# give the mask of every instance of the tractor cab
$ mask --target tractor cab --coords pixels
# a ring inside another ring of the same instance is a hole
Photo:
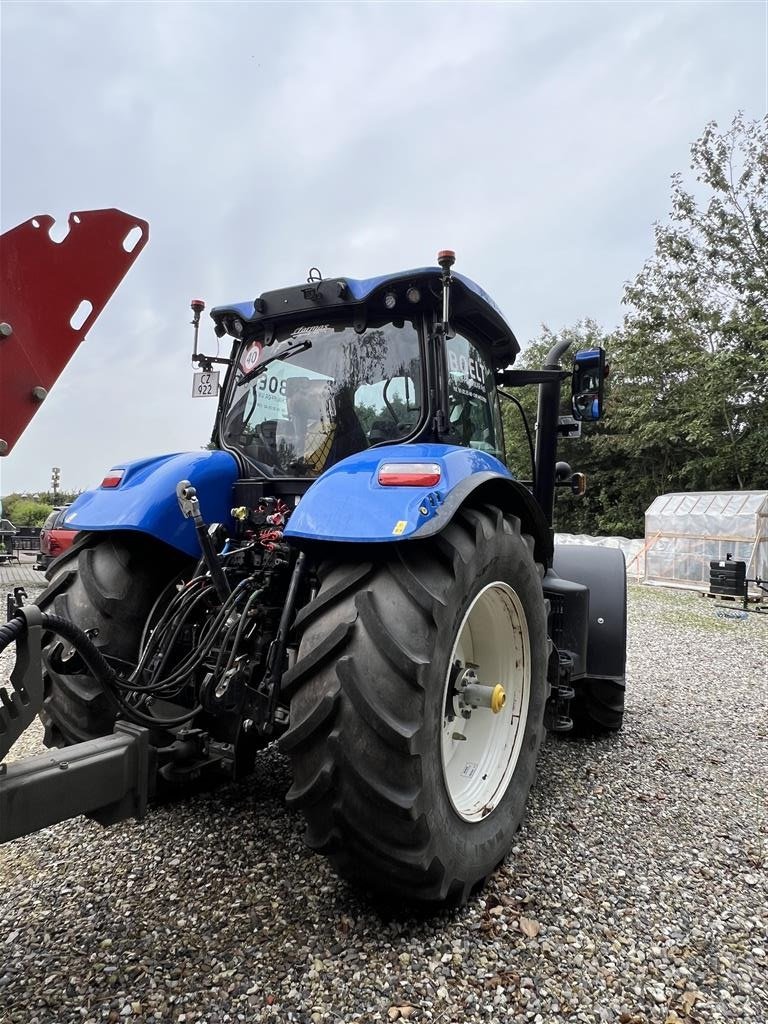
[[[443,319],[444,272],[436,266],[363,281],[344,278],[323,281],[314,271],[305,285],[266,293],[253,302],[212,310],[217,335],[230,334],[235,340],[216,424],[216,445],[235,454],[248,476],[314,478],[347,456],[381,445],[423,441],[465,446],[504,460],[501,418],[495,387],[494,370],[512,363],[520,347],[498,308],[475,283],[459,275],[451,275],[451,325]]]

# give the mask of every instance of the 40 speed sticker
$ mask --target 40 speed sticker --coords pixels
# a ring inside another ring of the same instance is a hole
[[[242,353],[240,358],[239,367],[243,374],[246,374],[255,368],[259,361],[263,347],[261,341],[254,341],[246,347]]]

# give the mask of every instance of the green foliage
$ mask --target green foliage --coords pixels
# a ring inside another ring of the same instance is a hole
[[[696,184],[688,191],[679,173],[672,178],[672,208],[669,221],[655,227],[655,251],[624,294],[629,309],[621,329],[607,336],[590,320],[555,335],[547,329],[523,355],[521,366],[541,365],[548,348],[562,337],[573,337],[571,352],[603,343],[611,369],[606,385],[606,415],[598,424],[584,424],[581,439],[561,442],[558,455],[588,477],[588,494],[580,500],[559,489],[556,500],[555,525],[560,531],[637,536],[644,534],[644,512],[655,496],[668,491],[768,488],[768,118],[749,123],[739,114],[725,133],[710,123],[691,151]],[[508,404],[504,414],[510,465],[525,477],[530,476],[526,447]],[[535,420],[535,388],[517,394]]]
[[[712,122],[692,148],[697,194],[685,190],[681,175],[673,176],[670,222],[655,227],[656,251],[624,295],[631,308],[615,343],[616,382],[624,420],[624,447],[642,476],[648,478],[650,495],[668,490],[759,488],[768,487],[768,461],[764,455],[768,427],[768,118],[748,123],[740,114],[722,135]]]
[[[530,386],[506,390],[506,395],[501,394],[501,406],[507,462],[511,471],[521,480],[530,480],[532,475],[530,447],[524,426],[522,413],[524,413],[533,439],[535,425],[538,388]],[[515,368],[526,369],[533,369],[541,367],[549,350],[556,341],[556,336],[547,328],[543,326],[541,336],[534,341],[523,351],[515,364]],[[520,407],[508,397],[513,395]]]
[[[19,498],[7,506],[3,502],[4,516],[12,521],[15,527],[24,526],[41,527],[52,510],[52,506],[29,498]]]
[[[600,422],[582,424],[582,437],[574,439],[562,439],[558,448],[558,457],[572,465],[574,471],[587,473],[588,493],[582,498],[575,498],[567,487],[556,491],[555,524],[559,532],[635,536],[638,532],[636,512],[639,500],[636,486],[627,478],[627,456],[617,441],[622,435],[622,424],[614,394],[614,383],[610,374],[605,386],[606,414]],[[539,337],[522,353],[519,364],[521,368],[534,368],[542,366],[550,349],[561,340],[571,340],[571,347],[562,361],[568,367],[575,351],[602,346],[610,355],[613,345],[612,336],[605,333],[595,321],[588,319],[556,333],[545,327]],[[512,403],[502,398],[502,408],[508,464],[520,479],[531,479],[531,462],[528,444],[519,412]],[[525,387],[512,392],[523,407],[532,431],[536,420],[537,388]],[[570,381],[563,383],[561,413],[570,413]]]
[[[60,492],[55,496],[50,492],[41,492],[30,494],[14,492],[0,499],[3,517],[7,518],[16,526],[41,526],[47,516],[54,507],[61,507],[74,501],[80,492]]]

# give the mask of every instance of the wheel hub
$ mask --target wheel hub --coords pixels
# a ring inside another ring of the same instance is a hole
[[[530,652],[527,622],[519,597],[509,585],[500,581],[484,587],[472,601],[459,628],[452,654],[446,684],[441,745],[444,777],[449,797],[458,815],[466,821],[479,821],[492,812],[507,791],[520,754],[530,699]]]
[[[498,714],[504,707],[506,703],[506,692],[502,684],[484,684],[478,679],[476,671],[477,666],[471,665],[463,668],[460,674],[456,691],[460,710],[463,717],[468,718],[475,709],[490,709],[494,714]],[[469,714],[464,714],[465,709]]]

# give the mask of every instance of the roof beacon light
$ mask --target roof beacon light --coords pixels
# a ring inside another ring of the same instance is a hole
[[[384,302],[385,306],[388,310],[392,310],[395,306],[397,302],[397,297],[395,293],[390,291],[385,294],[384,298]]]
[[[430,487],[434,486],[440,481],[441,475],[440,465],[435,463],[409,463],[384,463],[379,466],[378,475],[378,483],[383,486],[419,486]]]
[[[123,478],[125,470],[121,468],[112,468],[104,477],[100,486],[103,488],[115,488],[119,486]]]

